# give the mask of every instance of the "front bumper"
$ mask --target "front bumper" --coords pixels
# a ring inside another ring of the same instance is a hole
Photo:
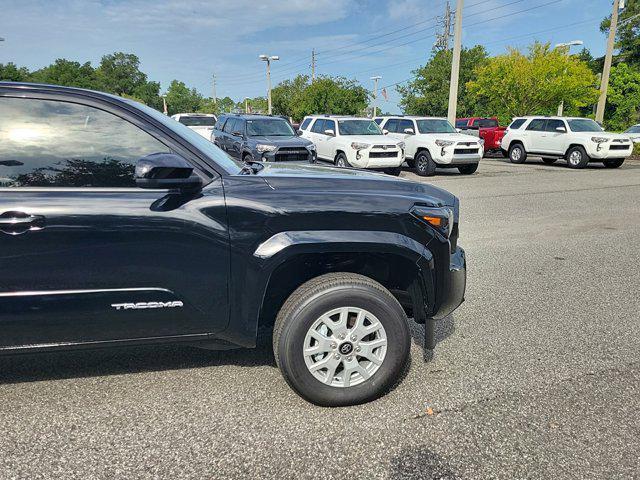
[[[609,142],[607,143],[595,144],[595,143],[588,145],[587,152],[588,155],[591,159],[598,160],[625,158],[631,155],[633,151],[633,143],[613,143]],[[626,149],[612,149],[613,146],[618,147],[626,146]]]
[[[449,315],[463,303],[466,287],[466,256],[465,252],[461,247],[457,247],[455,251],[450,256],[450,260],[447,279],[441,283],[442,294],[440,297],[440,305],[437,311],[433,314],[432,318],[437,320],[445,317]]]
[[[435,153],[432,158],[437,164],[444,165],[462,165],[478,163],[484,155],[484,150],[482,146],[476,148],[478,153],[464,154],[455,153],[455,149],[452,147],[448,147],[436,149]],[[464,147],[464,149],[471,148],[469,147]]]
[[[401,166],[405,159],[404,150],[397,148],[378,149],[374,148],[356,151],[352,149],[347,154],[349,163],[352,167],[361,168],[388,168]]]

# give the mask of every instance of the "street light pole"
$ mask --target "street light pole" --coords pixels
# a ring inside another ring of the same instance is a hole
[[[602,76],[600,91],[600,95],[597,106],[596,115],[596,121],[602,123],[604,118],[604,109],[605,111],[607,93],[614,46],[618,19],[619,0],[614,0],[613,9],[608,40],[607,49]]]
[[[267,93],[268,105],[268,114],[271,115],[272,113],[272,101],[271,92],[272,88],[271,83],[271,78],[270,67],[271,61],[275,61],[279,60],[279,56],[270,56],[263,54],[259,56],[260,60],[265,61],[267,66],[266,72],[267,76],[267,85],[268,89]]]
[[[454,44],[451,73],[449,99],[448,112],[448,119],[451,124],[455,124],[457,110],[458,88],[460,62],[461,48],[461,40],[462,18],[464,0],[457,0],[454,35]]]
[[[377,117],[377,110],[378,90],[378,81],[383,77],[379,76],[373,76],[369,78],[374,81],[374,98],[373,113],[373,117]]]
[[[562,43],[558,44],[554,46],[554,50],[558,48],[566,48],[566,55],[569,57],[570,53],[571,46],[576,46],[583,45],[583,41],[579,40],[575,40],[570,42]],[[564,100],[562,99],[558,107],[557,116],[562,116],[564,107]],[[564,76],[567,72],[566,66],[564,70]]]

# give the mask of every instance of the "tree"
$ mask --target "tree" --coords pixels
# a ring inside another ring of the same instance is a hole
[[[28,69],[24,67],[19,67],[14,63],[11,62],[7,63],[0,63],[0,80],[4,80],[10,82],[26,82],[30,80],[30,74]]]
[[[485,115],[496,115],[505,123],[515,116],[530,115],[554,115],[560,102],[564,101],[566,114],[578,114],[580,108],[595,103],[597,99],[596,77],[585,62],[560,51],[551,49],[549,44],[534,43],[529,49],[528,56],[515,49],[510,49],[507,54],[497,56],[489,59],[474,70],[475,79],[467,83],[468,94],[477,96],[480,108],[476,114]]]
[[[203,100],[202,95],[198,93],[196,89],[190,89],[182,82],[177,80],[173,80],[170,85],[166,95],[166,99],[169,115],[187,112],[195,112],[199,110]]]
[[[427,64],[413,71],[415,78],[405,86],[398,86],[397,90],[401,97],[399,104],[407,114],[422,115],[446,116],[448,111],[449,90],[452,59],[452,52],[443,50],[433,53]],[[471,48],[462,48],[461,56],[458,103],[457,111],[460,116],[471,116],[477,114],[478,107],[476,98],[468,93],[466,85],[473,77],[474,68],[485,63],[487,59],[487,53],[484,47],[478,45]]]
[[[356,81],[347,79],[343,77],[329,77],[321,76],[314,81],[305,89],[301,99],[301,107],[295,110],[295,115],[291,115],[295,120],[299,120],[306,115],[316,113],[320,113],[342,115],[358,115],[363,113],[367,106],[369,98],[369,92]]]
[[[625,63],[621,63],[613,67],[612,66],[607,99],[607,108],[605,112],[605,124],[608,129],[622,131],[632,125],[640,122],[640,71]]]
[[[301,114],[301,103],[305,91],[309,86],[309,75],[298,75],[292,80],[286,80],[278,84],[272,91],[272,105],[274,113],[281,115],[289,116],[298,120],[305,116]]]
[[[78,62],[64,59],[56,59],[54,63],[32,73],[31,80],[38,83],[42,83],[69,86],[92,89],[98,89],[99,87],[95,70],[89,61],[82,64]]]
[[[117,52],[102,57],[101,62],[97,70],[98,79],[102,90],[118,94],[134,95],[137,88],[143,86],[147,80],[147,76],[139,68],[140,62],[138,57],[133,54],[128,54],[121,52]]]
[[[616,46],[619,50],[619,57],[628,64],[640,65],[640,0],[627,0],[625,8],[619,15],[618,26],[616,33]],[[602,21],[600,28],[602,32],[608,34],[611,22],[611,17],[610,15]]]

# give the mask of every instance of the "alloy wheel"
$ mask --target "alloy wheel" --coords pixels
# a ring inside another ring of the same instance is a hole
[[[357,385],[366,381],[378,371],[384,360],[387,352],[387,335],[382,323],[369,311],[356,307],[340,307],[321,315],[310,327],[305,337],[303,351],[305,363],[310,373],[317,379],[327,385],[343,388]]]

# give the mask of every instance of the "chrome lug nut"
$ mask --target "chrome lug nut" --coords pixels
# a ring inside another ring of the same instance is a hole
[[[333,349],[337,348],[337,344],[335,343],[331,343],[330,345],[332,349]]]
[[[356,341],[357,338],[355,334],[353,335],[351,335],[351,341]]]
[[[339,335],[340,340],[341,339],[345,339],[346,335],[343,333]]]
[[[334,356],[335,359],[339,360],[341,358],[339,354],[337,352]]]
[[[353,357],[352,356],[348,356],[347,359],[348,363],[349,362],[351,361]]]
[[[359,346],[357,346],[355,350],[357,351],[355,352],[359,352],[361,351],[361,347]]]

